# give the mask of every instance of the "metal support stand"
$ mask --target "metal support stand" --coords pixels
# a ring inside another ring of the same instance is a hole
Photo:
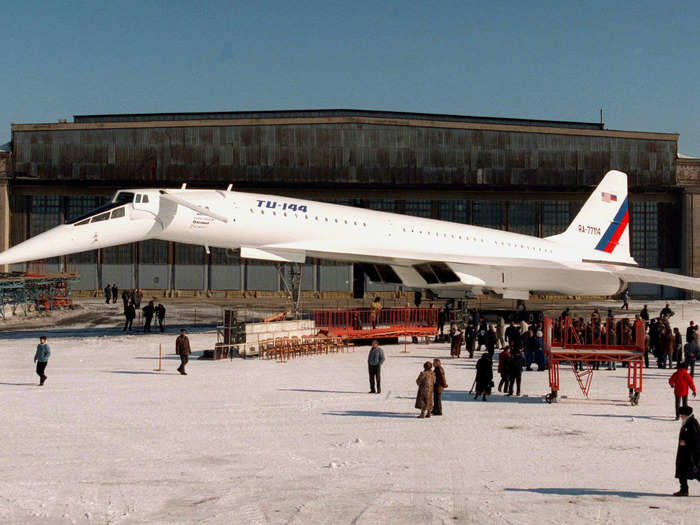
[[[294,318],[298,318],[299,312],[301,294],[302,272],[302,263],[276,263],[276,267],[279,274],[288,298],[291,304],[291,308]],[[289,276],[284,270],[289,267]]]
[[[576,378],[580,388],[585,398],[588,399],[589,395],[590,388],[592,380],[593,371],[590,362],[585,362],[581,363],[585,365],[585,370],[579,371],[575,363],[572,363],[572,370]]]

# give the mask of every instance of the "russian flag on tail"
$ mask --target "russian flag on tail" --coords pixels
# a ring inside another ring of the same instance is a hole
[[[602,201],[605,202],[616,202],[617,200],[617,195],[605,192],[602,192]]]

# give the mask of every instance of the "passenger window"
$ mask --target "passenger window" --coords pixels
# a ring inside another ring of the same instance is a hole
[[[143,195],[142,199],[142,203],[148,203],[149,201],[148,195]]]
[[[105,212],[107,213],[103,213],[96,216],[91,219],[91,223],[93,223],[108,220],[109,218],[110,212]]]
[[[141,196],[142,198],[141,194],[137,194],[139,195],[136,195],[135,199],[135,203],[140,203],[141,201]]]
[[[121,207],[116,209],[111,212],[111,219],[125,217],[125,208]]]

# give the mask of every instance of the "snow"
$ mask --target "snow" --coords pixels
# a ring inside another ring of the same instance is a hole
[[[549,385],[546,372],[523,372],[523,397],[507,398],[496,392],[487,402],[475,401],[466,393],[473,381],[475,359],[450,359],[446,344],[417,344],[386,346],[381,395],[367,394],[366,346],[353,352],[301,358],[284,363],[264,360],[189,361],[187,377],[175,373],[180,360],[173,354],[177,325],[164,333],[125,335],[115,329],[87,325],[47,332],[52,351],[46,386],[38,387],[32,359],[40,330],[0,332],[0,424],[3,446],[0,450],[0,519],[3,523],[479,523],[697,523],[693,500],[669,497],[679,487],[673,477],[679,423],[673,420],[673,395],[667,381],[671,371],[648,368],[640,405],[632,408],[626,400],[626,369],[595,372],[590,400],[583,399],[570,369],[561,368],[562,400],[553,406],[542,402]],[[424,360],[442,357],[449,386],[443,396],[444,416],[417,420],[415,380]],[[216,337],[210,328],[198,328],[190,336],[194,351],[212,347]],[[688,302],[683,310],[687,319],[700,318],[698,302]],[[163,372],[156,372],[158,345],[163,344]],[[700,484],[690,485],[691,496],[700,496]],[[684,328],[687,323],[679,312],[674,320]],[[681,302],[673,302],[672,309],[681,312]]]

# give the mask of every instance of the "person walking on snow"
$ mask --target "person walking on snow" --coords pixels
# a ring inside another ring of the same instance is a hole
[[[181,329],[180,334],[176,340],[176,352],[180,357],[181,363],[177,370],[181,375],[187,375],[185,367],[188,362],[191,351],[190,343],[188,338],[186,334],[187,333],[185,329]]]
[[[700,426],[694,416],[692,407],[680,407],[680,416],[683,421],[679,434],[679,438],[676,458],[675,477],[680,481],[680,490],[672,495],[679,497],[686,497],[689,495],[688,480],[693,479],[700,480]]]
[[[45,371],[51,352],[49,345],[46,343],[47,339],[45,335],[40,337],[40,342],[37,346],[36,352],[34,357],[34,361],[36,364],[36,372],[40,379],[39,385],[43,386],[47,377]]]
[[[381,393],[381,367],[385,359],[384,353],[381,347],[379,347],[377,340],[374,340],[368,355],[368,367],[370,387],[370,393]],[[375,386],[375,380],[376,382],[376,389]]]
[[[105,288],[104,287],[105,304],[109,304],[111,297],[111,285],[107,284]]]
[[[684,407],[688,407],[687,399],[689,388],[692,390],[694,398],[696,395],[696,388],[693,379],[687,371],[687,363],[681,363],[676,371],[669,379],[669,385],[674,388],[675,402],[675,410],[676,420],[679,420],[679,408],[682,401]]]
[[[157,307],[155,309],[155,313],[158,321],[159,327],[161,333],[164,332],[164,320],[166,312],[166,310],[162,303],[159,303]]]
[[[509,378],[507,370],[507,364],[509,361],[511,356],[509,346],[505,345],[499,353],[497,372],[499,373],[501,378],[497,389],[500,393],[505,386],[504,392],[505,390],[506,392],[509,384]]]
[[[127,303],[124,308],[125,324],[123,330],[125,333],[127,330],[131,331],[132,329],[133,320],[135,319],[136,315],[135,306],[131,303]]]
[[[629,310],[629,304],[630,296],[629,289],[626,289],[623,293],[622,297],[623,301],[623,306],[622,304],[621,309]]]

